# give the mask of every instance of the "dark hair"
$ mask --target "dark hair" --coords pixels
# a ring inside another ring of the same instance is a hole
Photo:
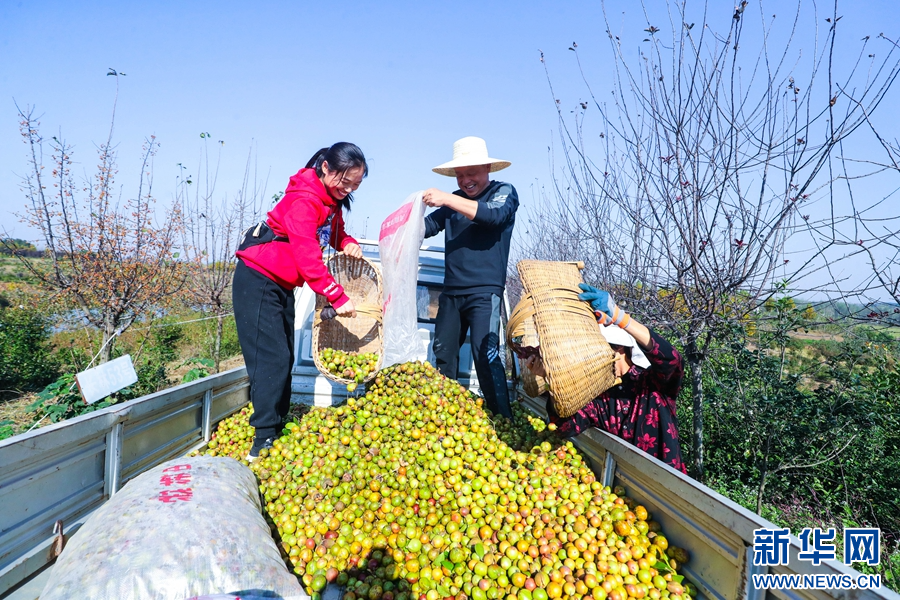
[[[623,352],[627,357],[631,358],[632,352],[632,346],[626,346],[619,344],[615,344],[611,343],[609,344],[615,353],[617,348],[621,348]]]
[[[314,154],[306,164],[306,168],[314,168],[319,178],[323,177],[322,163],[327,162],[330,170],[341,176],[349,169],[362,167],[364,178],[368,175],[368,166],[364,155],[359,147],[352,143],[346,142],[338,142],[330,147],[321,149]],[[352,199],[352,194],[348,194],[344,199],[339,201],[340,208],[349,210]]]

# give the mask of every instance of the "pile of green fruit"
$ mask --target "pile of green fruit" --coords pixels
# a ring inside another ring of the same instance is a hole
[[[241,460],[248,455],[253,443],[255,430],[249,423],[250,416],[253,412],[252,405],[248,405],[220,422],[215,432],[211,433],[210,440],[202,454],[212,456],[224,456]],[[193,452],[190,456],[194,456],[202,452]]]
[[[204,455],[229,457],[247,463],[246,458],[251,450],[254,438],[255,428],[248,423],[253,411],[252,405],[248,405],[232,415],[219,422],[216,431],[212,432],[209,442],[204,450],[191,452],[190,456]],[[288,423],[301,421],[311,407],[300,404],[292,404],[286,419]]]
[[[695,593],[675,571],[687,553],[670,546],[645,508],[624,497],[624,489],[603,487],[571,444],[560,442],[544,423],[516,405],[512,422],[498,417],[496,425],[481,407],[481,400],[425,363],[408,363],[380,371],[362,395],[339,407],[314,408],[298,423],[289,423],[285,434],[251,466],[258,476],[266,508],[285,556],[315,599],[330,581],[344,587],[343,600],[520,600],[661,598],[690,599]]]
[[[337,377],[357,383],[365,382],[369,375],[377,370],[379,354],[369,352],[365,353],[349,352],[331,348],[325,348],[319,352],[319,360],[326,370]]]

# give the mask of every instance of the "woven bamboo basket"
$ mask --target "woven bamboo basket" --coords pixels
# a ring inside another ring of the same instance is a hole
[[[574,263],[523,260],[516,265],[525,290],[523,301],[530,301],[531,306],[517,307],[516,312],[521,311],[523,342],[528,335],[527,315],[533,312],[532,321],[556,412],[563,418],[571,416],[592,400],[616,384],[614,368],[615,355],[600,331],[596,318],[588,304],[577,297],[580,291],[577,284],[582,282],[579,266]]]
[[[319,353],[326,348],[359,353],[378,353],[377,367],[363,381],[371,381],[381,367],[383,356],[382,312],[383,300],[382,277],[379,269],[367,259],[350,257],[340,252],[330,257],[326,263],[331,274],[355,305],[356,317],[337,316],[331,319],[321,319],[321,312],[328,304],[323,296],[317,295],[313,327],[312,352],[314,362],[318,370],[329,380],[344,384],[355,383],[355,379],[345,378],[330,372],[321,361]]]
[[[540,345],[534,321],[534,304],[530,294],[525,294],[513,310],[508,320],[507,327],[507,345],[518,355],[519,371],[525,393],[532,398],[542,394],[546,387],[546,382],[543,377],[537,376],[530,371],[525,365],[527,354],[535,351]]]

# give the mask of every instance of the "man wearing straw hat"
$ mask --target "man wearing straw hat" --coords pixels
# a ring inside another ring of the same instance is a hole
[[[505,370],[499,352],[500,307],[505,285],[509,250],[518,202],[516,190],[511,184],[490,180],[490,174],[510,166],[510,162],[489,157],[485,141],[477,137],[466,137],[454,142],[452,160],[433,168],[435,173],[456,178],[459,188],[451,194],[431,187],[423,193],[423,202],[428,206],[438,208],[425,217],[425,238],[445,231],[445,278],[436,319],[433,349],[437,367],[442,374],[453,379],[458,379],[459,351],[468,330],[479,384],[488,409],[511,419],[511,413]]]

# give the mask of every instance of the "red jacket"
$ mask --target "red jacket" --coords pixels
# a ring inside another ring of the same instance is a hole
[[[261,273],[282,287],[289,289],[300,287],[305,283],[315,292],[326,297],[333,307],[338,308],[349,300],[342,287],[332,278],[323,261],[322,248],[326,243],[341,251],[348,243],[358,243],[345,233],[342,213],[336,201],[330,197],[313,169],[301,169],[290,181],[283,197],[267,215],[267,223],[276,236],[289,238],[287,242],[275,241],[250,247],[235,254],[249,267]]]

